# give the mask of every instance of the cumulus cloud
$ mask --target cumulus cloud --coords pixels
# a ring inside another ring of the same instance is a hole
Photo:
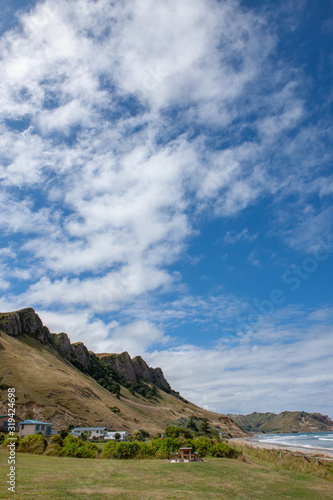
[[[218,412],[247,413],[254,411],[268,411],[298,410],[306,404],[308,411],[315,411],[320,407],[323,412],[330,412],[330,393],[332,389],[333,377],[328,367],[328,360],[333,354],[331,348],[327,343],[327,335],[332,328],[328,325],[322,328],[310,326],[301,331],[290,326],[288,333],[276,329],[274,341],[267,339],[265,329],[258,328],[253,334],[251,342],[234,344],[230,347],[226,344],[212,348],[202,348],[191,345],[145,354],[151,365],[160,364],[163,368],[164,372],[172,387],[182,390],[182,394],[200,406],[214,407]],[[289,338],[288,342],[281,342],[281,337]],[[267,342],[262,345],[262,338],[266,338]],[[181,369],[185,366],[186,370]]]
[[[276,61],[277,38],[267,13],[244,8],[239,1],[191,0],[123,0],[118,2],[79,0],[45,0],[29,10],[17,12],[17,24],[3,33],[0,42],[1,59],[0,104],[0,176],[3,188],[0,194],[0,227],[3,237],[0,260],[3,311],[33,305],[54,330],[64,330],[93,349],[129,350],[134,354],[173,340],[165,336],[165,327],[194,322],[230,325],[232,318],[248,309],[248,299],[210,292],[210,298],[192,294],[176,265],[199,233],[202,218],[233,218],[265,197],[273,200],[275,223],[272,234],[280,234],[292,249],[309,248],[330,223],[330,208],[304,210],[313,195],[327,201],[332,192],[332,180],[325,170],[330,160],[327,146],[331,133],[325,119],[311,126],[306,122],[310,114],[303,90],[308,82],[301,70]],[[166,370],[184,354],[193,377],[201,354],[209,366],[207,375],[214,377],[221,351],[201,351],[189,344],[189,350],[166,350],[150,358]],[[236,229],[226,234],[225,244],[252,243],[258,234]],[[290,224],[290,211],[284,209],[284,200],[292,195],[298,197],[299,219]],[[273,351],[267,348],[259,350],[267,366]],[[241,346],[237,352],[244,363],[251,350]],[[252,251],[248,261],[257,266],[260,260]],[[158,295],[175,293],[160,305]],[[218,402],[201,402],[218,408]],[[259,353],[248,358],[259,362]],[[253,383],[262,372],[253,374]]]

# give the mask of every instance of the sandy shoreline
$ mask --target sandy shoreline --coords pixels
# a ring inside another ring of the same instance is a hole
[[[333,459],[333,451],[320,449],[321,448],[307,448],[299,446],[292,446],[262,442],[256,440],[255,436],[254,438],[237,438],[229,439],[229,443],[240,444],[244,444],[256,448],[260,448],[268,450],[282,450],[303,455],[311,456],[315,457],[316,456],[328,457]]]

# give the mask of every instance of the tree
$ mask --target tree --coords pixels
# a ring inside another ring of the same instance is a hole
[[[211,433],[211,430],[210,425],[207,418],[203,418],[199,428],[201,434],[202,434],[206,435]]]
[[[142,441],[143,439],[142,433],[138,430],[134,430],[136,431],[133,431],[132,435],[133,435],[134,440],[138,441]]]
[[[119,432],[116,432],[115,435],[115,440],[118,441],[120,440],[121,436]]]

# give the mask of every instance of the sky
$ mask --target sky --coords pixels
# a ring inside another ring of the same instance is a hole
[[[301,411],[320,412],[333,418],[332,393],[333,244],[332,91],[333,1],[201,0],[45,0],[0,0],[0,180],[1,241],[0,248],[0,310],[4,312],[32,306],[52,332],[67,332],[72,342],[82,341],[93,352],[129,352],[131,356],[141,355],[152,367],[160,366],[172,387],[197,405],[221,413]]]

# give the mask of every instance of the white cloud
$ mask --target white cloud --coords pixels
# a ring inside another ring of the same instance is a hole
[[[214,407],[219,412],[224,413],[228,412],[249,413],[253,411],[268,411],[279,412],[285,410],[295,410],[320,411],[324,413],[330,412],[330,396],[333,380],[330,367],[330,360],[333,353],[331,348],[327,343],[327,327],[319,330],[315,327],[308,329],[304,338],[295,331],[289,331],[290,340],[287,344],[278,340],[262,345],[255,343],[256,335],[251,343],[234,345],[230,348],[226,345],[215,348],[200,348],[190,345],[162,351],[157,351],[144,355],[151,365],[160,365],[167,379],[176,390],[181,389],[182,395],[202,407],[206,405]],[[258,330],[258,340],[265,334]]]
[[[278,69],[270,57],[279,43],[264,15],[245,10],[237,1],[219,2],[212,0],[138,0],[117,2],[80,0],[44,1],[29,12],[18,14],[18,26],[4,33],[0,41],[1,61],[0,101],[0,175],[4,189],[0,197],[0,226],[11,254],[0,253],[1,285],[5,292],[1,302],[3,310],[34,305],[46,323],[90,344],[89,348],[128,349],[135,354],[166,340],[162,326],[191,322],[228,321],[249,307],[246,301],[227,295],[201,297],[189,296],[180,274],[170,268],[184,254],[191,237],[197,235],[200,217],[233,217],[266,195],[274,195],[283,235],[292,248],[311,248],[330,225],[331,209],[305,210],[291,229],[290,214],[280,209],[285,197],[297,193],[301,207],[308,206],[307,197],[317,194],[324,199],[331,195],[332,178],[316,175],[330,160],[323,134],[329,128],[323,122],[310,126],[301,122],[310,115],[297,84],[307,85],[302,73],[280,62]],[[191,346],[157,354],[167,372],[184,356],[197,387],[193,395],[199,402],[221,408],[226,400],[235,405],[237,395],[247,401],[251,396],[239,386],[220,348],[201,350]],[[272,345],[251,351],[245,335],[236,351],[227,351],[229,361],[236,363],[239,354],[239,374],[249,380],[253,392],[269,398],[268,387],[262,378],[272,359],[274,372],[269,380],[273,385],[279,378]],[[255,237],[246,230],[226,234],[225,243],[252,242]],[[156,291],[183,291],[183,298],[158,305]],[[98,314],[118,311],[124,316],[119,323],[98,318]],[[217,381],[213,401],[205,401],[209,377]],[[201,355],[207,366],[201,381],[196,378]],[[288,352],[277,342],[276,352],[297,355],[295,343]],[[10,288],[18,277],[23,291],[14,295]],[[260,332],[272,339],[276,333],[266,325]],[[253,252],[248,260],[257,265],[260,259]],[[229,387],[222,390],[227,373]],[[186,383],[186,379],[178,378],[174,384]],[[278,395],[283,400],[284,381]],[[258,362],[258,371],[247,366]]]
[[[244,228],[243,230],[238,233],[227,231],[223,241],[227,244],[234,244],[240,241],[245,241],[249,243],[251,243],[258,238],[258,233],[252,234],[249,232],[248,228]]]

